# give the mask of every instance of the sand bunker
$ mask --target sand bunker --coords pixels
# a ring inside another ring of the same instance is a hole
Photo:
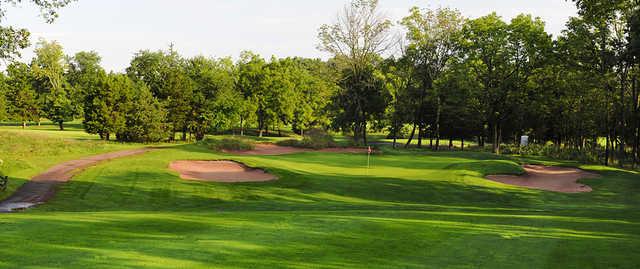
[[[583,184],[577,183],[577,180],[583,178],[594,178],[599,176],[599,175],[575,168],[532,165],[524,165],[523,167],[526,172],[526,174],[520,176],[508,175],[492,175],[485,177],[488,179],[506,184],[520,186],[529,188],[568,193],[591,192],[592,188]]]
[[[169,166],[169,168],[178,172],[179,172],[182,179],[203,181],[224,182],[234,183],[235,182],[263,182],[277,179],[277,177],[262,170],[248,167],[240,163],[232,161],[174,161]]]
[[[316,152],[339,153],[366,153],[368,149],[358,148],[329,148],[317,150],[301,148],[285,146],[280,146],[275,144],[267,143],[262,143],[258,144],[255,144],[255,148],[252,150],[237,151],[235,150],[226,150],[223,152],[238,155],[280,155],[297,153],[304,152]]]

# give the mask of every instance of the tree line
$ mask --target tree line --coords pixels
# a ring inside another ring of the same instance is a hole
[[[326,125],[330,120],[323,111],[336,86],[333,82],[335,76],[327,63],[314,59],[297,58],[271,59],[267,61],[258,55],[244,51],[237,62],[229,58],[209,58],[202,56],[183,58],[172,47],[165,51],[154,51],[144,50],[136,53],[125,73],[106,72],[100,65],[101,57],[95,52],[79,52],[70,57],[64,55],[61,45],[54,41],[41,40],[37,45],[34,58],[30,64],[14,62],[7,67],[7,74],[0,77],[3,96],[2,107],[4,118],[21,122],[24,128],[28,122],[37,122],[45,118],[57,123],[62,131],[66,122],[82,118],[85,130],[106,140],[114,138],[120,141],[147,142],[194,138],[201,141],[208,132],[237,129],[241,135],[248,126],[256,126],[262,136],[263,131],[280,132],[284,126],[290,126],[296,131],[301,133],[312,126]]]
[[[518,144],[520,135],[528,135],[536,143],[552,143],[555,147],[602,153],[598,159],[605,163],[638,163],[640,154],[640,111],[638,85],[640,46],[640,13],[638,0],[618,0],[610,1],[576,0],[579,14],[568,21],[565,30],[555,37],[548,33],[542,19],[523,13],[508,21],[494,13],[477,18],[465,18],[458,10],[447,8],[429,9],[413,8],[396,24],[379,12],[377,0],[355,0],[343,8],[333,23],[324,25],[318,31],[318,48],[333,56],[327,60],[299,58],[267,59],[246,51],[235,61],[230,58],[182,57],[172,47],[163,51],[138,51],[124,74],[108,73],[100,65],[100,57],[94,52],[81,52],[68,58],[58,43],[41,41],[36,48],[36,55],[30,64],[12,62],[0,80],[0,118],[26,122],[46,118],[59,124],[76,118],[82,119],[87,132],[124,141],[150,141],[200,139],[214,131],[235,130],[242,135],[247,128],[256,128],[259,135],[288,128],[303,135],[305,130],[316,127],[341,131],[353,137],[355,144],[367,145],[367,132],[385,130],[392,139],[407,138],[406,147],[416,142],[418,146],[439,150],[445,138],[451,146],[453,140],[472,140],[482,147],[489,144],[495,153],[501,153],[501,145]],[[403,36],[395,35],[394,24],[403,28]]]

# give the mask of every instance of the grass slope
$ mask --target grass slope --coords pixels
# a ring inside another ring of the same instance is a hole
[[[4,161],[0,168],[1,172],[10,176],[8,190],[0,193],[0,199],[4,199],[27,180],[33,176],[59,163],[84,157],[112,151],[143,147],[141,144],[128,144],[100,141],[97,136],[85,133],[79,125],[69,125],[65,131],[56,130],[57,125],[45,124],[41,126],[30,126],[26,129],[14,126],[0,126],[0,160]]]
[[[51,203],[21,214],[1,215],[0,223],[0,268],[138,268],[511,268],[637,268],[640,263],[640,178],[634,173],[594,166],[587,167],[603,174],[603,178],[583,180],[596,191],[582,194],[560,194],[513,187],[481,179],[487,173],[520,173],[521,169],[509,159],[482,153],[389,153],[372,158],[373,169],[365,170],[366,155],[307,153],[281,156],[238,156],[220,155],[195,145],[183,145],[114,161],[89,169],[63,187]],[[252,166],[264,168],[280,177],[278,181],[263,183],[226,184],[184,181],[167,168],[169,161],[182,159],[234,159]]]

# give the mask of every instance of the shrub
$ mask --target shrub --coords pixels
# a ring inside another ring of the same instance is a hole
[[[530,144],[523,147],[519,147],[516,145],[506,145],[501,148],[503,154],[519,154],[525,156],[543,156],[561,160],[574,160],[583,163],[598,163],[605,158],[601,148],[587,147],[580,149],[569,147],[561,147],[551,144],[547,144],[543,145],[539,144]]]
[[[251,150],[255,148],[254,142],[250,140],[237,138],[227,138],[219,139],[207,138],[197,143],[204,146],[210,149],[215,151],[230,150],[234,150],[238,151],[243,150]]]
[[[304,148],[319,149],[334,147],[338,146],[337,145],[332,136],[325,131],[321,129],[311,129],[305,133],[305,137],[301,140],[290,139],[277,142],[278,145],[284,146],[288,146]]]

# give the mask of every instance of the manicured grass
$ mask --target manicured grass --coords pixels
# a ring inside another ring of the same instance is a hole
[[[595,166],[584,167],[600,172],[603,178],[583,180],[595,189],[593,193],[563,194],[524,189],[483,180],[481,176],[491,173],[521,173],[521,168],[510,158],[474,152],[389,152],[373,156],[371,169],[365,169],[367,155],[312,153],[277,156],[239,156],[221,155],[195,145],[183,145],[117,160],[89,169],[64,186],[51,202],[27,213],[0,215],[0,267],[13,268],[37,267],[84,268],[451,268],[637,268],[640,262],[640,176],[632,172]],[[256,167],[261,167],[281,178],[277,181],[262,183],[225,184],[184,181],[167,168],[170,161],[183,159],[234,159]]]

